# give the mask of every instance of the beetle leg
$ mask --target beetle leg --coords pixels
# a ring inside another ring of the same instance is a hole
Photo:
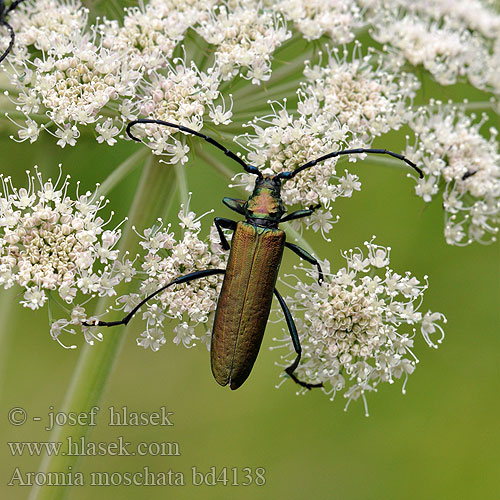
[[[321,284],[324,280],[324,278],[321,266],[318,260],[314,258],[311,254],[302,248],[289,242],[285,242],[285,246],[292,250],[296,254],[303,259],[316,266],[318,271],[318,282]]]
[[[298,219],[312,215],[312,214],[322,205],[319,204],[311,206],[309,209],[303,209],[295,211],[284,217],[280,220],[280,223]]]
[[[292,365],[286,368],[285,371],[292,380],[301,386],[310,389],[317,387],[323,387],[323,383],[311,384],[300,381],[293,372],[295,371],[299,364],[301,358],[302,350],[296,327],[292,316],[283,298],[275,287],[274,292],[282,308],[291,337],[294,348],[297,354],[296,358]]]
[[[244,206],[247,202],[245,200],[235,199],[227,197],[224,197],[222,201],[223,201],[224,205],[225,205],[232,210],[242,215],[246,215],[245,209]]]
[[[108,321],[87,322],[82,322],[83,326],[104,326],[108,327],[120,325],[127,325],[130,320],[146,302],[160,293],[167,288],[175,284],[187,283],[196,279],[217,274],[225,274],[225,270],[221,269],[208,269],[206,270],[196,271],[177,278],[165,285],[148,296],[137,305],[121,320],[106,322]]]
[[[5,14],[7,14],[17,8],[18,5],[24,1],[25,0],[14,0],[6,10]],[[3,0],[2,3],[4,3]]]
[[[223,249],[227,251],[231,248],[222,230],[222,228],[226,229],[230,229],[234,231],[236,228],[237,222],[230,219],[217,217],[213,219],[218,232]]]

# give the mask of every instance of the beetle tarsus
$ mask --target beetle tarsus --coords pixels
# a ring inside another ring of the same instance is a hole
[[[309,390],[313,389],[314,388],[319,388],[323,387],[323,383],[313,384],[304,382],[298,379],[294,373],[292,372],[295,370],[291,370],[289,369],[293,367],[288,367],[290,368],[285,369],[286,374],[297,384]]]
[[[302,248],[298,246],[288,242],[286,242],[285,245],[300,257],[310,263],[316,266],[318,271],[318,283],[320,284],[324,281],[324,277],[321,266],[318,260],[314,258],[311,254]]]
[[[301,358],[302,350],[300,345],[300,341],[293,318],[283,298],[275,288],[274,292],[282,308],[291,337],[294,348],[297,354],[296,358],[292,365],[285,369],[286,374],[296,383],[301,386],[310,390],[313,388],[322,387],[323,383],[317,384],[311,384],[300,381],[294,373],[299,364]]]

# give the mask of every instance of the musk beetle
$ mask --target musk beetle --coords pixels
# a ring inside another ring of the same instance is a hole
[[[306,250],[286,241],[285,233],[278,227],[280,223],[310,216],[318,206],[295,211],[287,215],[281,199],[281,185],[301,172],[325,160],[342,155],[366,153],[385,154],[404,161],[423,177],[421,170],[412,162],[403,156],[384,149],[370,149],[360,148],[333,152],[308,162],[292,171],[265,176],[257,167],[246,164],[241,158],[207,135],[180,125],[160,120],[140,119],[128,123],[127,134],[136,141],[141,141],[130,132],[133,126],[139,124],[155,124],[170,127],[201,138],[218,148],[227,156],[238,163],[246,172],[256,175],[255,188],[247,201],[225,197],[222,202],[230,209],[245,217],[244,222],[218,217],[214,219],[223,249],[230,251],[226,269],[209,269],[194,272],[178,277],[144,299],[120,321],[83,323],[87,326],[107,326],[126,325],[138,310],[149,300],[170,286],[217,274],[223,274],[224,278],[216,309],[211,344],[211,366],[214,377],[221,386],[229,385],[231,389],[238,389],[249,376],[259,351],[270,311],[273,295],[276,297],[283,311],[296,354],[296,359],[285,371],[297,384],[308,389],[322,386],[322,384],[308,384],[298,379],[294,373],[301,359],[301,345],[293,318],[283,298],[275,287],[284,248],[288,248],[303,259],[317,267],[319,282],[323,281],[323,273],[319,262]],[[230,246],[222,229],[235,231]]]

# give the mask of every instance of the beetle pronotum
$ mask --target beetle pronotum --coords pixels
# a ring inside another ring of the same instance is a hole
[[[0,0],[0,26],[5,26],[10,34],[10,41],[8,47],[0,57],[0,62],[2,62],[11,50],[14,44],[15,39],[15,35],[14,31],[12,27],[6,20],[7,15],[16,8],[16,7],[25,0],[14,0],[7,9],[4,0]]]
[[[246,164],[241,158],[207,135],[180,125],[160,120],[140,119],[128,123],[127,134],[136,141],[141,141],[130,132],[133,126],[139,124],[154,124],[167,126],[204,139],[240,165],[247,172],[257,176],[253,192],[247,201],[225,197],[222,201],[227,207],[245,217],[245,222],[218,217],[214,219],[223,249],[230,251],[226,269],[209,269],[194,272],[178,277],[145,298],[120,321],[99,321],[83,323],[87,326],[107,326],[126,325],[139,309],[149,300],[170,286],[217,274],[223,274],[224,278],[215,314],[211,345],[211,366],[214,377],[221,386],[229,384],[232,390],[240,387],[249,376],[259,351],[270,311],[273,294],[275,295],[283,311],[296,354],[296,359],[285,371],[296,383],[308,389],[323,385],[301,382],[294,374],[301,358],[301,347],[298,333],[291,314],[284,300],[275,287],[284,248],[289,248],[303,259],[317,267],[319,283],[324,280],[320,264],[310,253],[296,245],[286,242],[285,233],[278,228],[279,223],[306,217],[312,214],[318,206],[298,210],[287,215],[281,199],[281,184],[303,171],[327,159],[349,154],[372,153],[389,155],[404,161],[413,168],[423,177],[421,170],[412,162],[403,156],[384,149],[374,149],[360,148],[333,152],[308,162],[291,172],[284,172],[274,175],[265,175],[257,167]],[[230,246],[222,230],[229,229],[235,231]]]

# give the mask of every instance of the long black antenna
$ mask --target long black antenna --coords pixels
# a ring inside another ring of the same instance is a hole
[[[297,174],[306,169],[314,166],[322,161],[342,155],[367,153],[384,154],[394,157],[403,161],[418,172],[420,179],[424,177],[421,169],[417,167],[414,163],[402,155],[385,149],[374,149],[358,148],[356,149],[343,150],[330,153],[308,162],[292,171],[293,172],[282,172],[276,176],[284,180],[289,180],[296,176]]]
[[[188,133],[201,138],[205,140],[219,149],[224,152],[224,154],[232,159],[242,166],[246,172],[257,175],[258,177],[262,177],[262,174],[257,167],[246,164],[241,158],[221,144],[212,138],[204,134],[181,125],[161,120],[151,119],[138,119],[129,122],[126,128],[126,132],[129,137],[135,141],[142,142],[142,141],[131,133],[131,128],[137,124],[157,124],[175,128],[183,132]]]
[[[14,44],[15,40],[15,33],[12,27],[6,20],[7,15],[19,5],[19,4],[25,0],[14,0],[7,9],[5,5],[4,0],[0,0],[0,25],[6,27],[10,33],[10,41],[8,47],[0,57],[0,64],[4,60],[11,50]]]

